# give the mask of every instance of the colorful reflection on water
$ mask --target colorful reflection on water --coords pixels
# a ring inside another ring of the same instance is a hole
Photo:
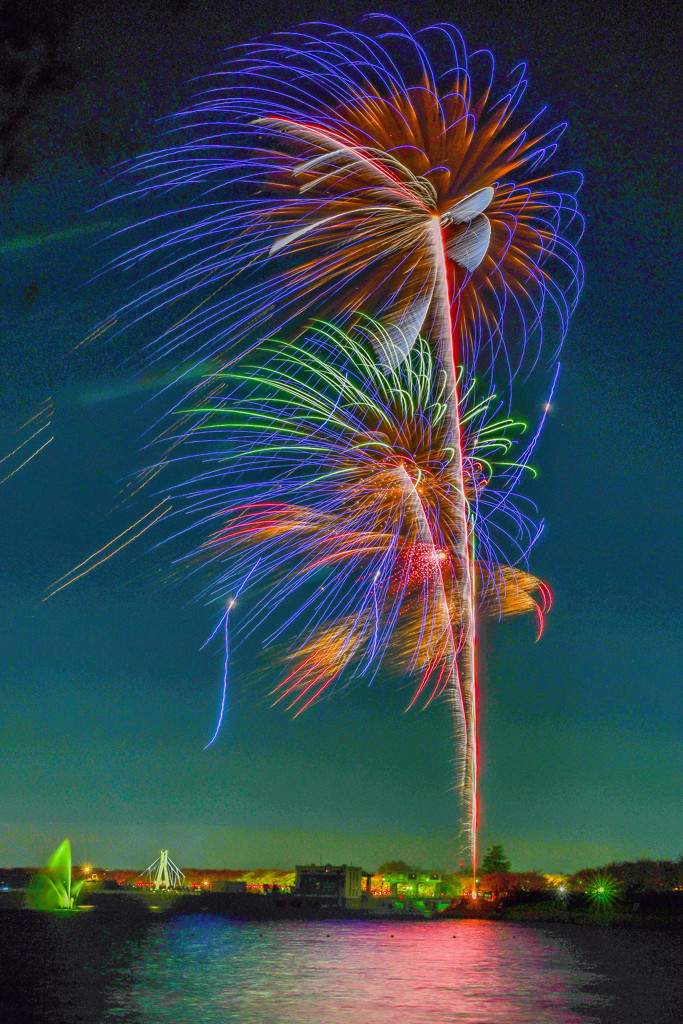
[[[556,931],[476,920],[404,923],[378,922],[279,922],[238,924],[219,918],[191,917],[172,920],[148,931],[136,956],[120,973],[107,1001],[106,1021],[140,1021],[146,1024],[192,1024],[235,1021],[251,1024],[437,1024],[448,1022],[476,1024],[586,1024],[599,1019],[593,1014],[602,1001],[590,991],[600,979]]]

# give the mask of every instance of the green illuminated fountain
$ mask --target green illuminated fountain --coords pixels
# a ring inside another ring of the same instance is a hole
[[[34,908],[42,910],[73,910],[83,882],[72,882],[72,867],[71,850],[69,840],[65,839],[57,848],[48,860],[45,868],[34,877],[29,888],[29,901]]]

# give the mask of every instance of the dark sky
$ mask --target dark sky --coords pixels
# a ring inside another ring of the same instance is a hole
[[[50,584],[130,523],[130,513],[115,509],[122,480],[140,463],[139,438],[150,417],[142,396],[126,389],[120,361],[149,339],[133,331],[118,345],[94,344],[68,355],[96,323],[121,305],[132,282],[110,275],[87,282],[118,250],[112,233],[125,210],[92,209],[116,190],[107,184],[108,169],[154,144],[156,118],[177,109],[193,95],[188,80],[215,68],[225,45],[314,16],[353,25],[362,9],[350,3],[133,3],[117,0],[42,5],[3,4],[4,71],[2,75],[0,221],[0,457],[13,446],[12,432],[51,394],[55,442],[0,488],[0,659],[2,663],[0,825],[0,864],[39,863],[68,834],[78,860],[143,868],[166,846],[177,863],[210,866],[286,866],[313,859],[357,862],[370,869],[390,857],[451,869],[458,860],[449,714],[444,704],[406,715],[407,692],[388,685],[359,686],[293,720],[267,703],[266,686],[246,654],[231,666],[231,709],[221,739],[207,752],[220,690],[221,649],[199,650],[215,620],[195,599],[191,583],[167,583],[167,555],[140,542],[54,598],[40,603]],[[682,848],[680,453],[680,202],[675,145],[680,119],[676,64],[681,32],[664,6],[592,3],[384,4],[381,9],[404,16],[414,26],[456,17],[470,47],[490,46],[502,70],[526,59],[532,78],[525,110],[547,103],[555,117],[571,122],[562,150],[565,165],[584,172],[586,286],[566,344],[555,405],[534,462],[542,471],[532,493],[548,523],[531,568],[550,582],[556,599],[544,638],[534,646],[531,621],[489,627],[483,665],[481,845],[502,842],[516,869],[563,870],[641,856],[678,857]]]

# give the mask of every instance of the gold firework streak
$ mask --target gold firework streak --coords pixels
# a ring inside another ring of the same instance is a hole
[[[53,410],[52,399],[47,399],[31,417],[13,433],[17,434],[30,428],[31,432],[10,452],[0,459],[0,467],[9,462],[9,466],[5,466],[5,474],[0,480],[0,484],[7,481],[26,465],[54,440],[54,434],[46,439],[44,433],[50,429]],[[17,465],[13,465],[11,461],[17,455],[21,460]]]
[[[87,558],[54,582],[51,588],[42,600],[45,601],[54,596],[59,592],[96,568],[143,534],[151,527],[167,515],[172,508],[167,496],[157,505]],[[140,529],[133,533],[140,525]]]

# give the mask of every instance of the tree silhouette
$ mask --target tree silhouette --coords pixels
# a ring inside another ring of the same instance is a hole
[[[510,862],[505,856],[503,849],[501,845],[494,845],[489,847],[480,865],[480,872],[483,874],[489,874],[501,872],[510,872]]]

